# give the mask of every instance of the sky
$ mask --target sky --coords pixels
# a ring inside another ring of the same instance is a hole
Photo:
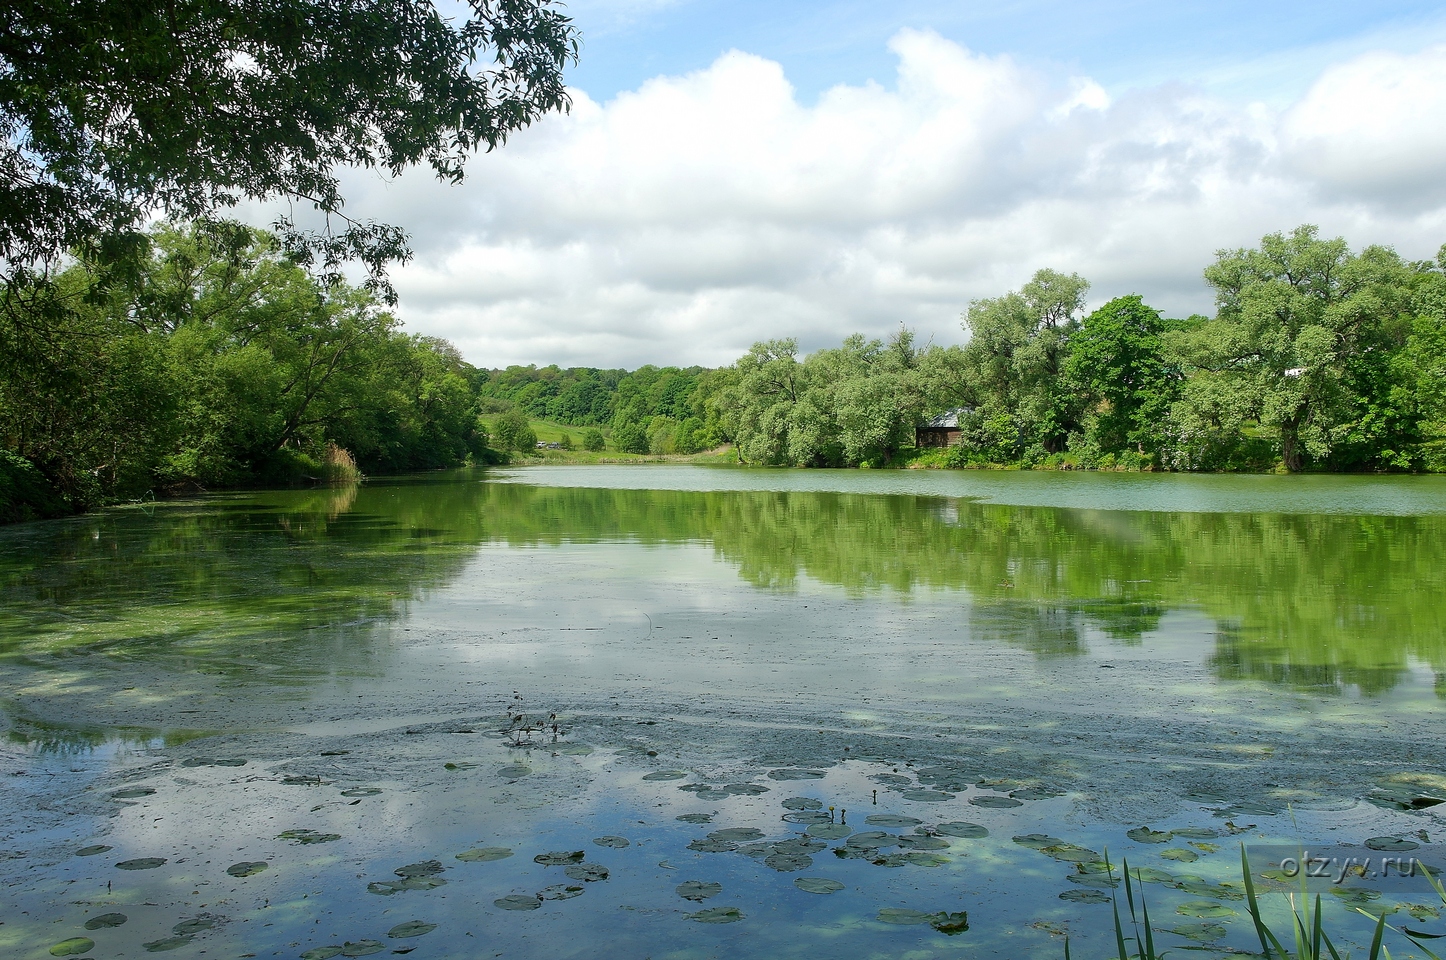
[[[729,364],[758,340],[793,336],[804,352],[835,344],[853,332],[884,338],[903,325],[939,345],[966,341],[960,319],[972,300],[1013,291],[1043,266],[1080,274],[1091,282],[1090,305],[1136,292],[1169,317],[1213,312],[1213,297],[1201,274],[1218,250],[1255,245],[1263,235],[1309,222],[1355,246],[1386,243],[1410,259],[1431,259],[1446,240],[1446,4],[1421,2],[1038,0],[980,2],[819,0],[575,0],[566,7],[583,34],[579,63],[567,72],[574,106],[514,135],[501,150],[472,159],[463,185],[443,185],[421,170],[391,181],[356,172],[345,177],[349,214],[397,223],[409,231],[416,257],[392,273],[408,330],[447,338],[481,368],[531,363],[607,367]]]

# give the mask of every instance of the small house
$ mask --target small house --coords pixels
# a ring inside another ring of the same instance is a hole
[[[958,444],[962,436],[959,419],[969,413],[971,408],[954,408],[938,415],[916,427],[916,447],[948,447]]]

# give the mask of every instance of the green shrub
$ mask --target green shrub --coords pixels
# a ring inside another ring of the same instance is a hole
[[[605,446],[605,440],[604,436],[600,430],[596,428],[589,428],[583,432],[583,443],[584,449],[590,452],[600,452],[604,450]]]
[[[75,512],[29,461],[7,450],[0,449],[0,523],[17,522],[58,517]]]
[[[526,417],[520,412],[514,409],[501,414],[496,419],[493,426],[493,433],[499,449],[514,451],[530,451],[536,448],[537,438]]]

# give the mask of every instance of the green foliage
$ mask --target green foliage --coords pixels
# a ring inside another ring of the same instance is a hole
[[[650,443],[647,432],[641,423],[634,419],[628,418],[613,426],[613,441],[616,448],[621,452],[637,454],[646,454],[650,452]]]
[[[851,335],[839,348],[820,350],[799,362],[796,341],[784,340],[756,344],[733,368],[731,379],[715,381],[720,389],[707,400],[710,407],[720,411],[719,428],[737,443],[740,458],[747,462],[809,466],[879,465],[893,460],[904,447],[912,445],[914,431],[931,391],[928,374],[943,368],[939,363],[925,365],[921,359],[931,351],[916,350],[912,333],[903,330],[887,343]]]
[[[1115,452],[1133,449],[1141,455],[1158,453],[1165,443],[1165,418],[1176,397],[1182,376],[1178,369],[1164,361],[1160,335],[1164,326],[1161,316],[1136,295],[1114,299],[1086,317],[1074,339],[1065,368],[1066,375],[1096,406],[1086,417],[1087,440],[1101,451]]]
[[[521,452],[531,451],[536,448],[537,438],[526,417],[519,410],[512,410],[498,416],[494,422],[492,436],[500,449]]]
[[[589,428],[583,432],[583,445],[584,449],[590,452],[600,452],[604,450],[605,446],[605,438],[601,431],[596,428]]]
[[[126,0],[93,0],[80,6],[43,0],[19,0],[7,5],[5,28],[0,34],[0,127],[6,139],[5,177],[0,180],[0,260],[22,281],[26,265],[48,264],[74,249],[131,273],[147,260],[147,241],[137,228],[159,211],[182,220],[206,218],[246,200],[302,202],[327,216],[327,229],[312,233],[297,229],[288,215],[277,221],[284,244],[303,263],[319,258],[327,285],[338,280],[342,262],[359,258],[381,287],[383,265],[406,255],[405,238],[398,228],[346,218],[335,167],[358,167],[396,174],[424,162],[444,181],[460,181],[468,153],[501,145],[508,134],[569,103],[561,70],[577,53],[577,32],[549,0],[513,0],[442,10],[431,2],[280,0],[261,5],[235,0],[176,0],[163,6]]]
[[[486,436],[478,428],[469,378],[471,369],[445,340],[404,335],[371,294],[340,285],[324,288],[279,253],[273,237],[235,225],[208,224],[184,229],[164,225],[152,234],[152,252],[133,279],[120,285],[82,265],[73,266],[44,288],[8,288],[0,301],[0,442],[31,462],[57,491],[77,505],[154,490],[324,478],[336,460],[328,445],[347,452],[360,470],[373,473],[447,466],[485,455]]]
[[[0,523],[7,523],[64,516],[72,511],[32,464],[10,451],[0,448]]]

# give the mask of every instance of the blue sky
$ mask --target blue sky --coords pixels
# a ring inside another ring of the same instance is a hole
[[[575,107],[514,135],[502,149],[474,159],[462,187],[440,185],[415,172],[389,183],[359,172],[348,185],[349,211],[399,224],[411,232],[417,257],[394,275],[409,328],[453,340],[475,364],[545,363],[635,367],[643,363],[726,365],[762,338],[796,337],[805,351],[835,344],[854,331],[882,338],[903,324],[939,344],[964,341],[960,318],[972,300],[1017,289],[1042,266],[1079,273],[1091,281],[1091,305],[1136,292],[1171,317],[1214,310],[1202,272],[1219,249],[1255,245],[1264,234],[1309,223],[1356,246],[1387,243],[1412,259],[1433,257],[1446,239],[1446,7],[1438,3],[1179,2],[999,0],[993,3],[706,0],[576,0],[568,7],[584,34],[581,62],[569,73]]]
[[[1411,51],[1446,38],[1446,5],[1420,0],[1380,0],[1370,3],[1217,0],[1209,3],[1159,0],[943,2],[936,0],[894,0],[882,3],[857,0],[578,0],[566,6],[584,34],[584,54],[569,80],[595,98],[607,99],[656,75],[684,73],[704,68],[729,48],[743,50],[780,62],[805,101],[837,83],[892,82],[895,64],[885,45],[902,28],[929,29],[981,54],[1006,53],[1042,67],[1090,75],[1109,90],[1171,82],[1193,83],[1235,99],[1279,101],[1298,96],[1326,64],[1371,49]]]

